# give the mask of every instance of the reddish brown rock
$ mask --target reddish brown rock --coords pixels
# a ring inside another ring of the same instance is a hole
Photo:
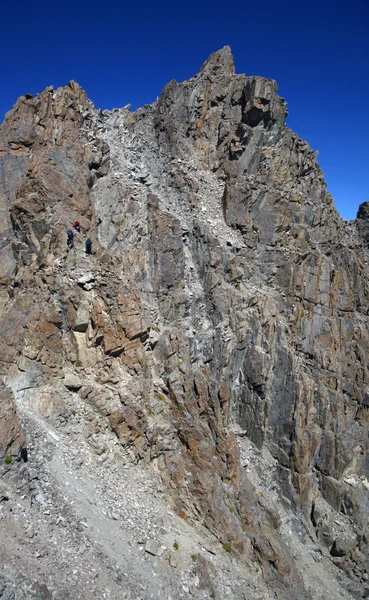
[[[241,464],[238,442],[231,429],[236,423],[261,452],[269,452],[277,462],[274,485],[314,539],[312,508],[322,498],[363,530],[368,526],[365,494],[345,482],[348,473],[363,481],[368,475],[368,422],[369,288],[367,284],[367,208],[362,206],[356,224],[343,223],[334,208],[313,150],[285,126],[286,106],[273,80],[234,74],[231,52],[227,47],[211,56],[197,76],[183,83],[171,81],[155,104],[130,114],[127,110],[99,114],[76,83],[19,100],[0,129],[0,209],[5,218],[0,228],[3,284],[0,288],[1,332],[0,375],[11,375],[14,390],[22,377],[36,386],[64,381],[64,369],[90,381],[80,387],[80,396],[97,415],[92,428],[111,427],[121,444],[132,449],[134,460],[152,461],[181,515],[205,525],[222,544],[230,544],[238,561],[254,553],[277,596],[301,599],[308,596],[270,510],[260,502]],[[66,251],[66,231],[76,219],[81,220],[81,233],[75,232],[75,248]],[[93,255],[84,254],[86,235],[93,236]],[[6,421],[8,439],[22,435]]]

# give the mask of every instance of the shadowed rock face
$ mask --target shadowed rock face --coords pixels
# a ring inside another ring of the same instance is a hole
[[[318,546],[327,523],[321,505],[342,513],[357,538],[353,546],[340,551],[340,541],[331,539],[332,554],[353,562],[354,551],[362,554],[362,564],[351,575],[363,594],[368,520],[368,363],[367,206],[360,206],[357,222],[342,222],[326,189],[323,175],[309,146],[285,126],[286,106],[274,81],[235,74],[229,47],[210,56],[197,75],[184,83],[169,82],[158,101],[131,114],[128,108],[98,112],[75,82],[55,91],[51,87],[35,98],[21,97],[0,128],[1,296],[1,375],[18,400],[73,374],[67,386],[107,417],[121,444],[133,450],[134,459],[157,471],[181,515],[203,524],[241,557],[253,555],[262,563],[266,580],[280,598],[310,597],[275,524],[274,508],[256,497],[251,478],[242,468],[235,433],[240,427],[261,451],[268,450],[277,461],[274,480],[281,497],[301,519]],[[81,223],[74,250],[66,253],[66,231],[77,218]],[[94,254],[88,258],[83,252],[85,237],[92,237]],[[116,386],[112,397],[105,392],[106,381]]]
[[[11,390],[2,385],[1,387],[0,422],[0,461],[6,465],[10,465],[14,460],[26,455],[26,440],[24,432],[22,431],[18,417],[14,400]]]

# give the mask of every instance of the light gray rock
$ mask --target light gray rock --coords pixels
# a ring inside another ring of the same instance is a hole
[[[81,388],[82,384],[79,377],[77,375],[73,374],[66,374],[63,382],[66,388],[74,390],[74,389],[77,390]]]
[[[176,568],[178,567],[178,559],[177,555],[172,552],[169,555],[169,563],[171,567]]]
[[[349,555],[358,547],[358,542],[357,537],[354,533],[348,532],[344,532],[335,539],[330,552],[332,556],[341,557]]]
[[[158,541],[153,539],[151,539],[146,542],[145,547],[145,551],[150,554],[154,556],[162,556],[164,549]]]
[[[94,274],[90,273],[85,273],[85,274],[78,278],[78,286],[79,284],[82,288],[83,287],[87,284],[92,283],[95,281],[95,277]]]
[[[77,310],[75,326],[74,325],[74,330],[78,332],[84,332],[87,330],[90,320],[90,316],[89,311],[87,306],[81,305]]]
[[[45,497],[42,492],[38,492],[35,497],[35,500],[38,504],[43,505],[44,505],[46,501]]]

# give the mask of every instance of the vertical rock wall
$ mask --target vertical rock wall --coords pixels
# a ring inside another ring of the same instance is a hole
[[[3,215],[1,302],[2,351],[1,374],[20,400],[24,394],[73,376],[68,385],[107,417],[122,445],[129,445],[135,459],[157,470],[183,516],[201,522],[242,556],[252,552],[271,574],[280,597],[305,597],[302,581],[283,542],[271,525],[270,508],[261,506],[242,467],[234,431],[242,429],[260,450],[268,449],[278,463],[275,480],[281,495],[302,517],[312,537],[319,536],[318,507],[323,500],[359,529],[358,545],[367,537],[368,417],[367,385],[368,315],[366,211],[362,206],[357,222],[344,223],[335,210],[313,151],[285,126],[286,106],[274,81],[234,74],[231,52],[227,47],[211,56],[196,76],[184,83],[169,82],[158,101],[131,114],[128,108],[98,112],[75,82],[59,90],[48,89],[36,98],[20,98],[0,129],[0,209]],[[66,231],[77,218],[82,223],[74,251],[65,251]],[[94,253],[90,258],[83,253],[85,237],[93,238]],[[114,396],[105,395],[106,381],[115,384]]]

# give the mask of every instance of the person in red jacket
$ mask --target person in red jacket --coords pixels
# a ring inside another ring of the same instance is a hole
[[[75,223],[71,226],[78,232],[80,232],[80,223],[79,221],[75,221]]]

